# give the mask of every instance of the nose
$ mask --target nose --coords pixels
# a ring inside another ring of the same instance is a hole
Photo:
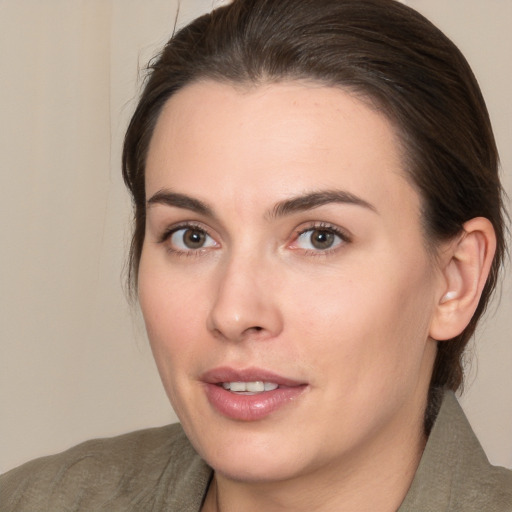
[[[266,265],[262,258],[241,256],[237,258],[233,257],[221,267],[216,281],[213,300],[207,321],[207,327],[216,337],[231,341],[241,341],[245,339],[269,339],[276,336],[282,331],[283,325],[282,315],[277,300],[275,274],[270,265]]]

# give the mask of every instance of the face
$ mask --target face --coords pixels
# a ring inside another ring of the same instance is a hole
[[[209,81],[186,86],[169,100],[160,116],[150,145],[146,168],[147,222],[139,274],[139,298],[154,356],[167,393],[194,447],[220,475],[239,480],[282,480],[328,468],[346,468],[357,461],[392,449],[413,431],[419,434],[435,349],[428,335],[437,293],[438,274],[425,248],[421,226],[419,197],[404,176],[398,145],[391,125],[382,115],[340,89],[290,82],[245,89]]]

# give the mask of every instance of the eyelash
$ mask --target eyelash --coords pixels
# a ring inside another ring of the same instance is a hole
[[[324,257],[329,255],[339,250],[340,246],[351,242],[352,238],[347,232],[334,225],[323,222],[314,222],[309,225],[296,231],[292,243],[295,243],[301,236],[310,231],[316,230],[329,232],[340,238],[341,242],[334,247],[323,250],[312,250],[302,249],[302,253],[307,256]],[[185,229],[189,229],[201,232],[210,237],[213,238],[203,226],[197,223],[191,222],[185,222],[167,229],[161,235],[158,240],[158,244],[165,244],[172,236],[175,232]],[[167,251],[173,255],[187,257],[199,256],[204,253],[207,248],[192,249],[184,251],[175,249],[168,245]],[[293,250],[300,250],[298,247]]]
[[[304,234],[310,231],[314,231],[316,230],[329,232],[340,238],[341,242],[334,247],[323,250],[303,250],[303,252],[306,256],[323,257],[327,256],[336,252],[340,249],[340,246],[345,245],[352,242],[352,238],[348,233],[337,226],[323,222],[314,222],[307,226],[297,231],[294,237],[293,244]]]
[[[169,228],[164,231],[157,241],[160,244],[164,244],[169,241],[173,234],[180,230],[189,229],[201,232],[208,236],[212,238],[208,231],[201,225],[197,223],[189,222],[185,222],[178,225]],[[173,255],[181,257],[189,257],[200,256],[206,250],[203,248],[186,250],[186,251],[175,249],[168,245],[166,250]]]

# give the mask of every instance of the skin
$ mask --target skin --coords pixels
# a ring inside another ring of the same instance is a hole
[[[447,287],[437,260],[426,249],[420,219],[420,198],[404,176],[398,143],[391,125],[382,114],[340,89],[295,82],[243,88],[214,82],[201,82],[186,86],[170,99],[160,115],[150,146],[146,167],[147,225],[139,272],[139,298],[152,348],[166,392],[192,444],[216,472],[203,510],[362,510],[397,510],[408,489],[424,447],[423,416],[436,349],[430,333],[437,306]],[[238,421],[222,415],[208,402],[201,375],[218,366],[262,368],[306,384],[304,393],[260,421]],[[349,192],[359,203],[334,201],[314,207],[272,214],[277,204],[295,197],[326,190]],[[159,201],[154,196],[163,191],[182,194],[200,201],[209,208],[201,212],[193,204]],[[330,249],[313,246],[310,237],[315,227],[333,235]],[[205,233],[203,246],[187,248],[182,235]],[[192,232],[182,225],[193,222]]]

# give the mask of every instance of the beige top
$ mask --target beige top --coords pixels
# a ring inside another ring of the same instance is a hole
[[[204,463],[191,446],[179,425],[175,425],[140,431],[113,438],[88,441],[60,454],[35,460],[14,469],[0,477],[0,507],[3,512],[115,511],[154,511],[199,512],[213,471]],[[512,471],[490,465],[454,395],[447,392],[410,489],[398,512],[512,512]]]

